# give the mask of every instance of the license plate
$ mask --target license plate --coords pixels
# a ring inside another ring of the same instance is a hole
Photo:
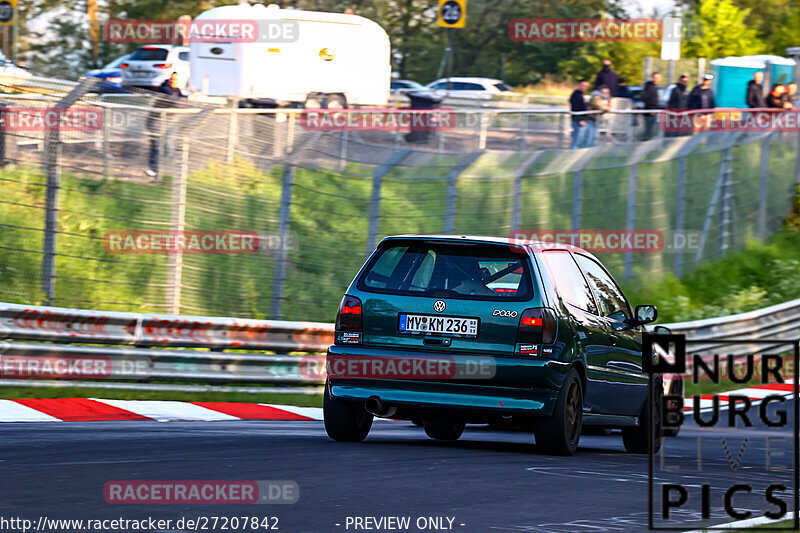
[[[418,334],[439,334],[448,336],[467,337],[477,337],[479,321],[477,318],[450,317],[446,316],[426,315],[409,314],[401,313],[399,321],[399,330],[401,333]]]

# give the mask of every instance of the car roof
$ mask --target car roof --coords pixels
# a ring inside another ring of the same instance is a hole
[[[471,82],[476,82],[490,84],[500,83],[504,83],[502,80],[490,78],[478,77],[453,77],[449,78],[441,78],[431,82],[431,84],[450,80],[450,81]]]
[[[500,244],[512,246],[523,246],[530,250],[541,249],[566,250],[594,257],[592,254],[579,247],[565,243],[538,241],[505,237],[465,235],[431,234],[400,234],[402,235],[388,236],[381,240],[381,243],[394,240],[446,241],[447,242],[464,242],[494,244]]]

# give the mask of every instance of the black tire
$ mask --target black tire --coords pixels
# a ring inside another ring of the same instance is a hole
[[[662,425],[661,407],[663,392],[663,386],[661,381],[656,381],[652,390],[648,392],[647,400],[643,406],[642,411],[639,418],[640,422],[639,426],[623,428],[622,432],[623,442],[626,450],[630,453],[644,454],[649,452],[648,435],[652,430],[654,437],[654,453],[658,452],[662,443],[664,432]],[[652,392],[655,393],[655,402],[653,405],[653,420],[649,418],[648,406]]]
[[[436,419],[429,419],[424,421],[424,428],[427,435],[434,439],[448,441],[456,441],[462,434],[465,428],[465,424],[463,421],[448,419],[438,418]]]
[[[324,107],[327,109],[342,109],[347,108],[347,101],[344,95],[339,93],[335,93],[326,95],[324,103]]]
[[[569,370],[562,386],[552,415],[541,420],[535,426],[534,431],[537,449],[556,455],[572,455],[576,451],[580,438],[582,426],[582,412],[583,408],[582,399],[583,392],[578,372],[574,368]]]
[[[304,105],[304,108],[309,109],[320,109],[324,107],[324,103],[325,99],[323,94],[317,93],[311,93],[307,95]]]
[[[373,421],[373,416],[367,412],[361,403],[344,401],[331,397],[329,393],[329,387],[326,383],[323,402],[324,425],[327,433],[330,438],[337,441],[352,442],[359,442],[364,440],[369,432]]]

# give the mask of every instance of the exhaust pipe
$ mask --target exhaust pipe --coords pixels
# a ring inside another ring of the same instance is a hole
[[[383,404],[379,397],[373,396],[366,400],[365,405],[365,410],[374,416],[381,418],[391,417],[397,412],[397,408],[392,406],[387,406]]]

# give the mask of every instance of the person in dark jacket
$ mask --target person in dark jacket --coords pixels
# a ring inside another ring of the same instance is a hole
[[[150,135],[149,168],[144,172],[155,181],[158,176],[160,142],[159,141],[159,123],[160,117],[158,112],[152,112],[148,118],[146,125]],[[187,98],[178,86],[178,73],[173,71],[169,78],[162,83],[156,91],[158,97],[152,107],[161,108],[173,107],[178,99]]]
[[[786,92],[783,96],[784,108],[789,109],[796,109],[798,105],[798,97],[797,92],[798,88],[798,84],[794,82],[790,82],[786,87]]]
[[[711,86],[713,75],[707,74],[703,76],[702,82],[694,87],[689,95],[688,104],[689,109],[696,110],[711,109],[715,108],[715,98]],[[708,127],[708,121],[711,115],[710,113],[703,113],[694,118],[694,131],[696,132]]]
[[[771,90],[766,99],[766,103],[768,108],[784,108],[784,95],[787,93],[786,88],[783,84],[774,84]]]
[[[617,90],[617,94],[611,95],[620,98],[632,98],[631,93],[627,85],[625,77],[619,77],[618,82],[619,84]]]
[[[764,71],[756,71],[754,74],[754,78],[748,82],[746,94],[746,103],[749,108],[763,108],[767,107],[763,92],[763,87]]]
[[[655,71],[651,76],[651,81],[646,82],[643,92],[643,108],[649,110],[656,110],[662,107],[659,102],[659,84],[661,80],[661,74]],[[648,113],[644,115],[645,127],[644,140],[648,140],[654,137],[657,127],[656,125],[657,117],[656,113]]]
[[[596,77],[593,89],[597,90],[604,85],[608,87],[612,96],[617,96],[619,88],[619,77],[612,69],[612,62],[607,59],[603,61],[603,67],[598,73]]]
[[[585,136],[587,128],[587,120],[586,115],[572,115],[572,134],[571,149],[581,148],[585,146],[586,142]],[[579,81],[578,85],[571,95],[569,100],[570,104],[570,109],[573,113],[578,112],[587,111],[587,107],[584,96],[585,93],[588,89],[589,85],[588,81],[584,79]]]
[[[688,89],[689,75],[684,73],[680,76],[675,85],[670,93],[667,105],[667,109],[670,111],[680,111],[688,109],[689,90]],[[664,133],[666,137],[673,137],[678,136],[681,134],[673,130]]]
[[[715,106],[715,100],[713,92],[710,87],[713,79],[713,75],[705,74],[701,83],[695,86],[689,95],[688,102],[688,109],[713,109]]]

